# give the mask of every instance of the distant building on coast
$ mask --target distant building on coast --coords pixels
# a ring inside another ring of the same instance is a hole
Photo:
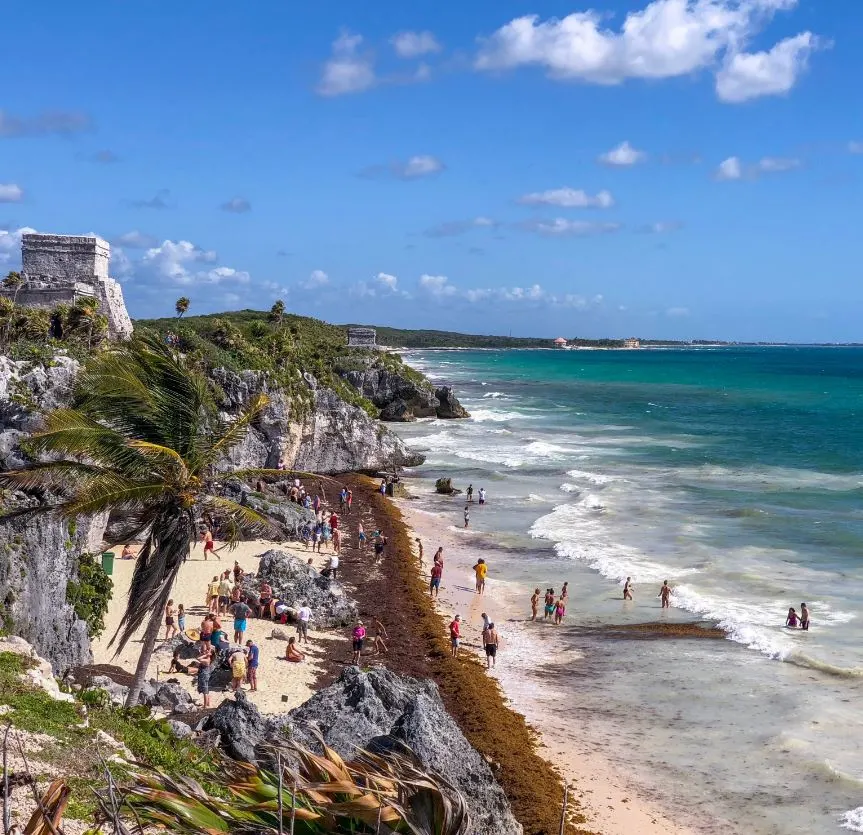
[[[348,328],[348,346],[359,348],[376,348],[376,330],[373,328],[357,327]]]
[[[22,236],[22,265],[20,283],[0,287],[0,297],[7,298],[22,306],[51,309],[60,304],[71,305],[83,297],[98,300],[100,311],[107,317],[109,334],[112,338],[129,338],[132,333],[132,324],[127,312],[119,283],[109,276],[110,244],[95,236],[75,236],[29,233]]]
[[[568,344],[567,340],[562,337],[554,339],[553,344],[555,348],[566,348]]]
[[[637,338],[626,338],[623,343],[623,347],[627,349],[637,349],[641,347],[640,340]]]

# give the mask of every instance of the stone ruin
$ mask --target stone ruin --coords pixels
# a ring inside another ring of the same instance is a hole
[[[358,327],[348,328],[348,346],[360,348],[376,348],[376,330],[372,328]]]
[[[0,297],[14,299],[18,305],[51,309],[60,304],[74,304],[79,298],[95,298],[99,303],[100,310],[107,318],[110,338],[128,339],[132,333],[132,323],[126,309],[121,288],[118,282],[109,276],[110,244],[96,236],[76,236],[30,233],[22,236],[22,285],[17,288],[0,287]]]

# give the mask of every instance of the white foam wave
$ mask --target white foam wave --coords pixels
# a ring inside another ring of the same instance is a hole
[[[695,468],[682,468],[676,471],[677,476],[681,482],[710,483],[742,489],[750,488],[761,491],[765,489],[782,490],[817,489],[837,491],[849,491],[863,488],[863,474],[835,474],[809,470],[782,467],[732,468],[715,465],[703,465]]]
[[[565,483],[561,485],[559,489],[565,492],[570,493],[579,493],[582,489],[577,485],[569,483]]]
[[[508,397],[504,392],[492,391],[483,394],[483,398],[500,399]]]
[[[568,470],[567,475],[579,481],[584,481],[594,485],[604,485],[609,483],[615,479],[610,476],[579,470]]]
[[[848,830],[858,832],[863,832],[863,806],[862,806],[846,812],[841,816],[840,823],[841,827]]]
[[[532,416],[526,415],[520,412],[503,410],[481,409],[472,409],[470,413],[470,419],[475,422],[503,422],[513,420],[535,419],[539,416]]]

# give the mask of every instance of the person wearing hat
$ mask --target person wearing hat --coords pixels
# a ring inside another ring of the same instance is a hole
[[[361,654],[363,648],[366,630],[362,621],[358,620],[352,631],[352,637],[353,655],[352,664],[359,666]]]

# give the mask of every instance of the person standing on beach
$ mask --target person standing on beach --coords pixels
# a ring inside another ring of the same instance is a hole
[[[468,505],[466,505],[464,509],[464,514],[463,512],[464,520],[464,528],[466,529],[469,527],[470,513]]]
[[[443,564],[436,560],[433,564],[430,574],[430,588],[429,586],[430,597],[436,597],[439,595],[439,591],[442,578]]]
[[[382,653],[388,653],[388,649],[384,640],[389,638],[385,627],[378,617],[373,617],[372,623],[372,627],[374,631],[373,646],[378,654]]]
[[[484,488],[479,488],[479,505],[481,506],[485,505],[486,501],[486,492]]]
[[[181,634],[185,633],[186,623],[186,615],[184,606],[182,603],[178,605],[177,617],[178,629]]]
[[[311,616],[311,609],[304,600],[301,606],[297,612],[297,636],[300,642],[304,642],[308,645],[308,629]]]
[[[349,515],[352,509],[353,495],[352,490],[348,489],[347,494],[347,511]]]
[[[627,577],[624,587],[623,594],[623,600],[633,600],[632,586],[631,581],[631,577]]]
[[[443,551],[443,547],[439,547],[435,553],[433,559],[434,564],[439,562],[443,567],[444,562]]]
[[[197,658],[198,671],[197,674],[197,691],[203,698],[202,708],[207,709],[211,708],[209,683],[214,653],[214,649],[211,643],[202,641],[199,646],[199,652]]]
[[[366,536],[363,524],[360,521],[358,524],[358,548],[361,553],[364,551],[366,540]]]
[[[499,643],[499,637],[494,625],[494,623],[488,623],[482,634],[482,640],[484,645],[487,661],[487,669],[496,665],[496,655]]]
[[[661,598],[661,608],[663,609],[670,608],[670,598],[672,591],[668,584],[668,580],[665,580],[661,588],[658,596]]]
[[[483,623],[483,631],[487,630],[489,626],[490,622],[490,618],[488,616],[486,612],[481,612],[481,616]]]
[[[484,559],[480,557],[477,562],[473,567],[476,579],[476,591],[479,595],[484,593],[486,578],[488,567]]]
[[[449,624],[449,628],[451,644],[451,656],[454,658],[458,657],[460,641],[460,615],[456,614],[453,621]]]
[[[229,662],[232,676],[231,687],[234,692],[239,691],[242,687],[243,682],[246,680],[248,672],[246,653],[243,649],[237,649],[230,654]]]
[[[219,595],[218,602],[218,614],[226,614],[228,607],[231,600],[231,595],[233,590],[233,586],[229,578],[230,572],[226,570],[220,579],[218,590]]]
[[[555,608],[555,596],[553,588],[547,588],[544,600],[544,620],[546,620],[554,614]]]
[[[352,663],[359,667],[363,647],[366,634],[366,630],[362,621],[358,621],[352,631],[352,640],[353,656]]]
[[[470,484],[467,489],[467,499],[468,503],[472,503],[473,499],[473,486],[474,485]]]
[[[214,540],[212,532],[209,527],[206,527],[202,535],[202,540],[204,544],[204,549],[203,553],[204,559],[206,562],[208,552],[214,553]]]
[[[532,612],[531,621],[536,621],[537,616],[538,612],[538,606],[540,598],[540,589],[536,588],[533,594],[530,599],[531,609]]]
[[[387,543],[387,538],[379,530],[376,534],[374,547],[375,555],[379,558],[383,556]]]
[[[175,615],[176,613],[173,599],[169,599],[165,608],[165,624],[166,628],[165,641],[169,640],[177,634],[177,628],[175,624]]]
[[[234,619],[234,643],[239,645],[243,644],[244,634],[247,628],[247,619],[252,613],[252,609],[244,602],[240,601],[235,603],[231,608]]]
[[[251,692],[257,692],[257,672],[259,664],[259,648],[251,638],[246,642],[248,657],[247,665],[248,669],[247,676],[247,681],[250,686]]]
[[[416,536],[415,541],[417,545],[419,559],[421,563],[423,559],[423,545],[421,539]]]

